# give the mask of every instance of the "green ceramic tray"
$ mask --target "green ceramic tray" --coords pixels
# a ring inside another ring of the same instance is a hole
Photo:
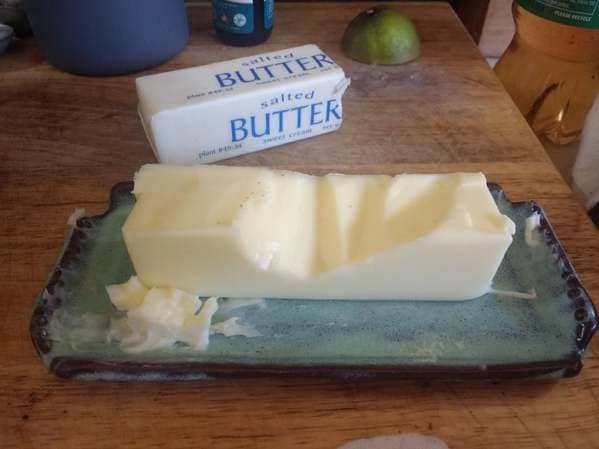
[[[109,210],[101,216],[80,218],[69,236],[59,261],[37,302],[31,322],[31,336],[44,364],[59,376],[87,379],[142,380],[154,379],[165,380],[201,379],[224,376],[293,375],[353,377],[381,376],[456,379],[544,376],[561,377],[576,375],[581,370],[583,354],[597,326],[596,311],[540,207],[534,202],[510,203],[497,185],[488,185],[500,209],[517,224],[517,234],[494,280],[494,289],[522,292],[536,291],[537,299],[524,299],[494,294],[468,301],[320,301],[267,299],[264,307],[249,307],[235,311],[235,315],[256,328],[263,336],[253,338],[213,335],[207,352],[196,353],[184,346],[136,355],[123,353],[116,343],[106,341],[109,318],[116,315],[104,289],[107,284],[124,282],[134,272],[121,237],[121,227],[135,201],[131,193],[132,183],[120,183],[113,188]],[[532,236],[542,242],[534,247],[526,243],[524,232],[526,219],[535,212],[541,215],[541,223]],[[217,314],[215,320],[226,318]]]

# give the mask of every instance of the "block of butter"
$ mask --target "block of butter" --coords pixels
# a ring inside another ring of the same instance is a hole
[[[139,101],[139,112],[147,135],[157,158],[161,163],[184,164],[209,163],[333,131],[340,127],[342,120],[341,98],[349,82],[341,68],[315,45],[304,46],[212,64],[137,78],[136,84]]]
[[[263,168],[198,165],[193,167],[146,165],[136,175],[134,193],[137,201],[123,227],[123,236],[137,275],[145,285],[153,287],[174,287],[204,296],[334,299],[410,299],[461,300],[477,297],[489,291],[494,276],[512,239],[516,227],[509,218],[501,214],[487,188],[485,176],[480,173],[462,173],[431,175],[405,174],[396,176],[331,174],[321,177]]]

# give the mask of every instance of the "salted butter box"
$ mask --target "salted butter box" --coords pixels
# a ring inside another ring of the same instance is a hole
[[[139,111],[145,131],[157,158],[162,163],[187,165],[214,162],[334,131],[342,124],[342,96],[350,81],[340,66],[314,44],[298,47],[206,65],[136,78],[136,85],[139,102]]]

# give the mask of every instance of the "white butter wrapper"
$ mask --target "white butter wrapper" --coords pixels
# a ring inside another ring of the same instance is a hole
[[[169,164],[184,164],[209,163],[334,131],[342,124],[342,107],[341,98],[349,82],[341,68],[315,45],[304,46],[212,64],[137,78],[136,85],[139,101],[139,112],[146,132],[158,161]]]

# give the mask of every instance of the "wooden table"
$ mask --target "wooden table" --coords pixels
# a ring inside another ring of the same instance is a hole
[[[62,73],[45,64],[31,41],[26,41],[0,60],[0,278],[4,308],[0,320],[1,361],[0,366],[0,447],[13,449],[132,448],[335,448],[347,440],[374,435],[413,432],[436,435],[453,448],[599,448],[599,339],[591,344],[582,373],[576,378],[557,381],[512,381],[499,384],[315,379],[284,379],[226,380],[184,383],[88,383],[58,379],[48,373],[35,354],[28,335],[28,323],[34,300],[56,259],[67,228],[66,219],[76,206],[97,214],[104,210],[111,185],[130,178],[140,165],[154,160],[137,115],[133,76],[88,79]],[[191,6],[192,39],[184,53],[152,72],[181,68],[311,42],[317,43],[347,70],[353,81],[344,98],[345,120],[339,132],[227,161],[231,164],[275,166],[312,172],[390,173],[483,170],[490,180],[501,184],[513,200],[536,199],[544,206],[591,295],[599,299],[599,236],[448,5],[442,3],[406,4],[401,7],[413,17],[422,37],[422,57],[415,63],[397,67],[369,67],[347,60],[338,49],[344,25],[367,4],[278,4],[275,32],[267,44],[255,49],[226,48],[212,37],[209,6]]]

